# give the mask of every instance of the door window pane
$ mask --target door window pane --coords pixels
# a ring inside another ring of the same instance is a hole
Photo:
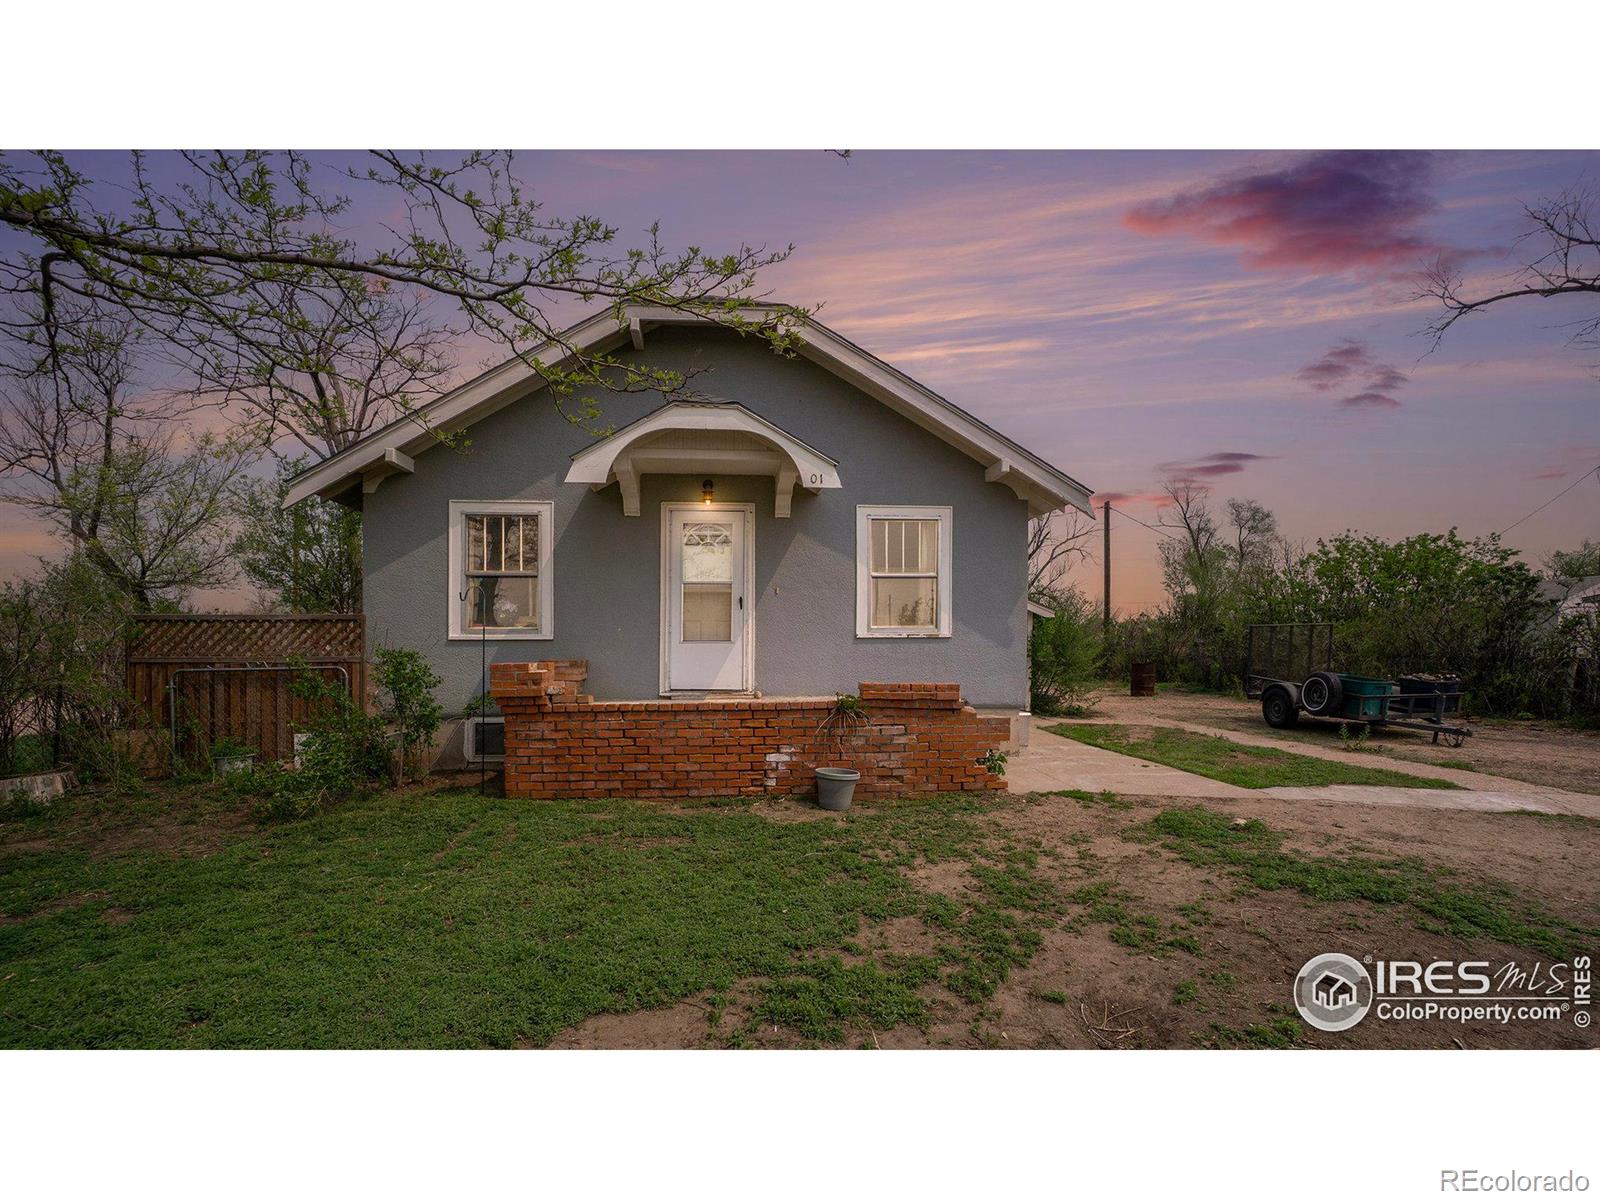
[[[732,582],[732,525],[719,523],[698,523],[684,527],[682,554],[682,578],[685,583]]]
[[[731,642],[733,629],[732,525],[727,523],[704,522],[684,526],[680,562],[682,641],[687,642]]]
[[[708,583],[700,584],[684,583],[682,597],[683,642],[732,642],[732,585],[725,583]]]

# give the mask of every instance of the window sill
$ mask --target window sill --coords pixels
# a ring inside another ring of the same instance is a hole
[[[450,632],[446,638],[451,641],[477,642],[553,640],[553,631],[545,632],[526,630],[515,630],[497,631],[491,630],[486,633],[474,632]]]
[[[856,635],[857,639],[947,639],[952,636],[949,632],[913,630],[872,630],[868,631],[858,631]]]

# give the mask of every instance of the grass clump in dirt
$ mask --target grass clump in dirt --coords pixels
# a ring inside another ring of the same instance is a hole
[[[1240,787],[1256,789],[1278,786],[1326,786],[1338,784],[1373,785],[1418,788],[1453,789],[1459,786],[1448,781],[1424,778],[1396,771],[1312,757],[1274,748],[1246,745],[1217,736],[1158,726],[1145,727],[1103,724],[1062,724],[1049,727],[1048,732],[1104,749],[1169,766]]]
[[[1127,811],[1133,808],[1133,802],[1121,798],[1111,791],[1103,791],[1096,793],[1081,789],[1062,789],[1045,795],[1058,795],[1075,800],[1086,809],[1093,810],[1098,809],[1110,811]]]
[[[1129,836],[1153,839],[1188,863],[1202,867],[1221,867],[1251,886],[1263,890],[1293,889],[1318,901],[1358,901],[1411,907],[1419,927],[1460,938],[1487,937],[1562,960],[1600,943],[1600,929],[1578,926],[1518,898],[1510,889],[1493,881],[1463,882],[1446,868],[1431,867],[1414,858],[1380,858],[1362,854],[1320,855],[1284,850],[1281,835],[1258,820],[1241,820],[1202,806],[1166,809]]]
[[[1299,1045],[1302,1027],[1296,1020],[1286,1017],[1276,1017],[1265,1024],[1252,1024],[1240,1029],[1213,1023],[1205,1033],[1196,1034],[1197,1043],[1206,1048],[1289,1049]]]
[[[1083,910],[1074,920],[1078,924],[1109,925],[1109,936],[1112,941],[1131,949],[1162,955],[1176,949],[1199,955],[1203,953],[1197,941],[1189,936],[1168,936],[1157,918],[1151,914],[1134,911],[1128,907],[1131,898],[1113,888],[1109,882],[1102,881],[1076,889],[1066,897],[1071,904],[1082,906]]]

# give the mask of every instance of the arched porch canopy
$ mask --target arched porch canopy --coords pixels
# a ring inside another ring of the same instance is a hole
[[[793,489],[798,485],[813,492],[841,486],[835,461],[735,402],[673,401],[573,456],[566,483],[589,483],[596,492],[616,481],[621,491],[624,516],[640,516],[640,478],[645,474],[764,475],[773,477],[775,516],[789,518]]]

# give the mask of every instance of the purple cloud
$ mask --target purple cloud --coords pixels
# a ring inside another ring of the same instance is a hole
[[[1343,407],[1376,409],[1401,407],[1401,402],[1391,394],[1409,382],[1408,375],[1389,364],[1378,362],[1363,342],[1348,337],[1333,346],[1319,358],[1296,373],[1296,377],[1317,392],[1327,392],[1342,388],[1359,380],[1361,390],[1340,400]]]
[[[1424,152],[1328,151],[1313,153],[1282,169],[1229,176],[1209,185],[1136,206],[1125,215],[1125,224],[1137,232],[1156,235],[1187,235],[1213,244],[1239,246],[1243,265],[1254,268],[1306,268],[1322,271],[1395,267],[1443,253],[1443,247],[1416,232],[1418,223],[1437,207],[1428,187],[1432,170],[1432,157]]]
[[[1390,365],[1380,363],[1367,378],[1367,386],[1373,390],[1386,392],[1396,390],[1409,382],[1409,376]]]
[[[1371,368],[1374,364],[1371,355],[1363,344],[1353,339],[1346,339],[1331,348],[1319,359],[1303,368],[1297,373],[1297,377],[1317,391],[1328,391],[1346,382],[1359,370]]]
[[[1195,480],[1241,473],[1249,463],[1272,457],[1248,452],[1217,452],[1192,461],[1175,461],[1158,464],[1158,470],[1165,474],[1181,480]]]
[[[1345,407],[1374,409],[1391,408],[1397,408],[1401,406],[1401,402],[1390,395],[1374,391],[1367,391],[1340,399],[1340,404]]]

